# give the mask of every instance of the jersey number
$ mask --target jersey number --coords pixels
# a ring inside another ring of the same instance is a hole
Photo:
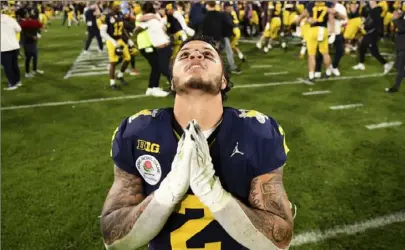
[[[327,14],[328,7],[324,6],[315,6],[313,9],[313,17],[312,17],[314,21],[319,22],[323,22],[326,14]]]
[[[122,35],[123,27],[123,22],[117,22],[115,23],[114,24],[114,36],[118,36]]]
[[[189,220],[176,230],[172,232],[170,236],[172,249],[179,249],[202,250],[221,250],[221,242],[205,243],[204,248],[187,248],[187,241],[193,238],[198,233],[206,227],[214,220],[212,214],[208,208],[204,207],[197,197],[193,195],[187,195],[186,199],[182,201],[180,209],[177,213],[182,214],[186,214],[187,212],[186,208],[189,209],[199,209],[204,210],[204,215],[202,218]]]

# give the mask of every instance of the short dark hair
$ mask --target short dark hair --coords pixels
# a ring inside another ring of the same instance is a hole
[[[156,11],[154,7],[153,2],[145,2],[142,6],[142,10],[144,14],[152,13],[156,13]]]
[[[210,7],[215,7],[216,6],[216,2],[214,1],[207,1],[206,4]]]
[[[218,47],[217,43],[218,43],[216,40],[211,37],[202,35],[197,35],[183,42],[179,50],[183,47],[188,43],[192,41],[202,41],[207,43],[211,45],[219,55],[222,66],[223,72],[223,74],[225,78],[227,83],[225,88],[221,90],[221,95],[223,103],[224,102],[228,99],[227,92],[228,92],[232,89],[233,85],[232,81],[231,83],[231,78],[230,69],[228,64],[225,64],[225,60],[221,57],[221,52]],[[171,70],[173,73],[173,67],[175,60],[173,60],[171,64]],[[175,96],[175,91],[171,90],[171,94]]]

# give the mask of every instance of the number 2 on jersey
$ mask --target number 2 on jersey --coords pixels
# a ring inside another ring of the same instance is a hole
[[[314,21],[319,22],[323,22],[325,17],[327,13],[328,7],[324,6],[315,6],[313,9],[313,17],[312,17]]]
[[[193,219],[189,220],[185,223],[179,228],[172,232],[170,236],[171,245],[173,250],[187,249],[194,250],[221,250],[221,242],[205,243],[204,248],[187,248],[187,241],[194,237],[198,233],[210,224],[214,219],[212,214],[209,209],[204,206],[195,195],[187,195],[187,198],[182,201],[180,209],[178,212],[180,214],[186,214],[188,209],[199,209],[204,210],[204,217],[197,219]]]
[[[122,35],[123,27],[123,22],[121,21],[119,22],[114,23],[114,36],[118,36]]]

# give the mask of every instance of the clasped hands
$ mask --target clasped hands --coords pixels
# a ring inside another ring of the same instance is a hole
[[[177,152],[172,163],[171,170],[155,192],[155,196],[159,202],[166,205],[173,206],[182,200],[190,186],[195,196],[199,198],[201,202],[213,212],[221,210],[231,198],[230,194],[224,190],[218,177],[214,175],[215,173],[207,141],[196,121],[192,119],[189,123],[178,143]]]

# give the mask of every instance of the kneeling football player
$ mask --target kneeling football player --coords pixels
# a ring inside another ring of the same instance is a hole
[[[276,121],[270,117],[253,110],[243,110],[222,106],[231,85],[223,63],[213,44],[203,38],[196,38],[182,45],[173,65],[172,89],[175,93],[174,107],[151,110],[143,110],[124,120],[114,133],[111,153],[114,163],[114,182],[106,198],[100,221],[104,242],[107,249],[136,249],[148,243],[148,249],[162,250],[179,249],[202,249],[235,250],[244,249],[265,250],[286,249],[290,245],[293,229],[293,215],[290,203],[283,185],[283,169],[286,163],[288,150],[285,140],[284,131]]]

